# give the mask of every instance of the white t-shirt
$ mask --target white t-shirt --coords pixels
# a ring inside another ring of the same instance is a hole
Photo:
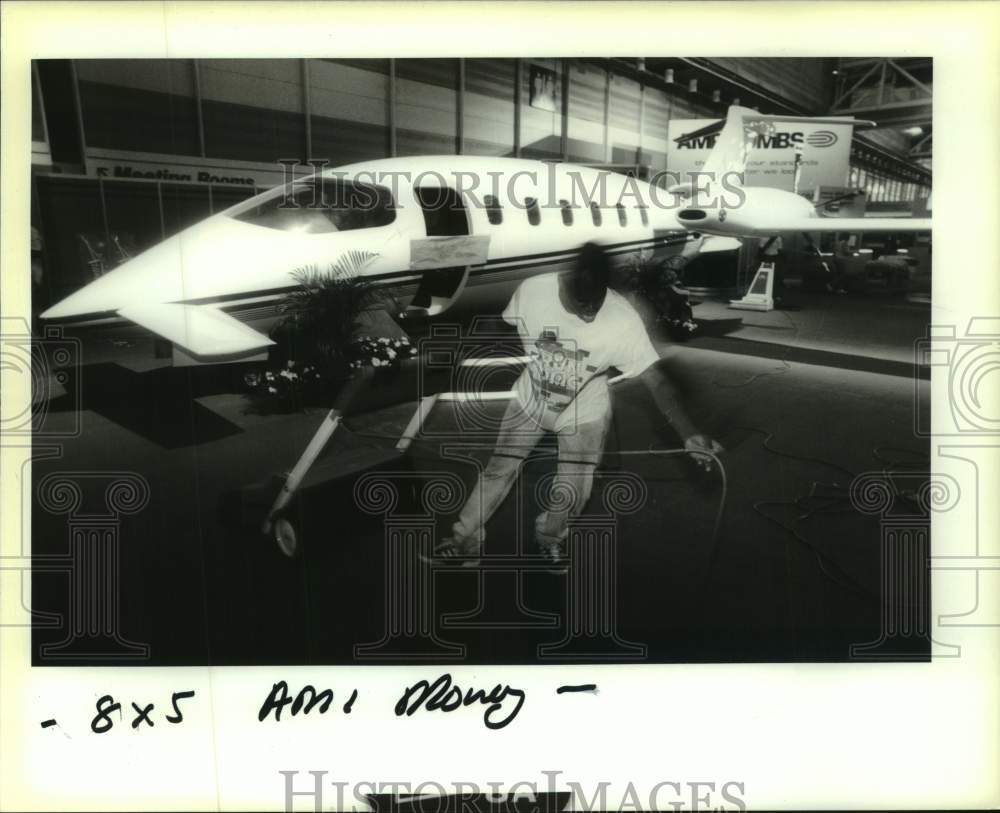
[[[503,314],[505,321],[517,327],[527,355],[531,358],[515,387],[520,404],[540,422],[558,431],[569,422],[579,424],[602,419],[610,407],[607,370],[615,366],[626,377],[637,376],[659,359],[639,315],[623,296],[610,289],[594,320],[587,322],[566,311],[560,300],[558,274],[552,273],[529,278],[520,284]]]

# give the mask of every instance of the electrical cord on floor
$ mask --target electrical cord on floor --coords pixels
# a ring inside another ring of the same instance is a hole
[[[805,512],[796,518],[796,522],[804,521],[815,515],[836,513],[851,514],[856,511],[850,503],[849,486],[842,486],[838,483],[831,483],[835,488],[843,490],[841,494],[818,495],[815,490],[822,484],[818,481],[812,481],[808,496],[798,498],[791,503],[783,501],[759,501],[753,504],[754,511],[790,534],[813,553],[822,573],[845,589],[869,599],[881,601],[881,597],[876,596],[849,577],[817,547],[811,543],[796,530],[785,525],[762,510],[763,506],[782,506],[793,505]],[[872,449],[872,456],[884,465],[884,471],[887,475],[894,469],[918,469],[926,466],[927,456],[917,451],[897,447],[877,446]],[[804,455],[797,455],[776,449],[768,445],[774,434],[755,427],[740,426],[735,428],[764,435],[763,447],[772,454],[790,459],[821,464],[845,474],[853,481],[857,475],[840,465],[820,458]],[[910,456],[910,460],[885,457],[887,452],[895,452]],[[825,503],[818,507],[810,507],[807,503],[811,500],[821,500]],[[828,569],[828,563],[837,569],[842,576],[837,576]],[[898,496],[907,497],[907,493],[901,492]],[[921,458],[925,460],[922,464],[916,461]]]
[[[826,483],[812,480],[809,493],[791,502],[768,500],[752,503],[753,511],[789,534],[814,555],[821,573],[843,589],[869,600],[881,601],[880,597],[875,595],[850,577],[819,548],[800,534],[763,510],[765,506],[794,506],[803,512],[796,518],[797,522],[806,520],[816,515],[840,513],[849,514],[855,512],[849,503],[849,484],[831,483],[840,493],[818,495],[817,488]],[[720,531],[728,497],[728,479],[725,466],[715,453],[700,450],[697,454],[710,457],[717,467],[721,481],[721,493],[712,533],[705,584],[709,584],[718,556]],[[838,464],[817,457],[796,454],[777,449],[769,444],[775,434],[756,427],[739,426],[734,428],[763,435],[762,447],[770,453],[788,459],[819,464],[843,473],[853,480],[855,473]],[[690,456],[692,452],[683,448],[657,449],[651,447],[646,450],[604,450],[603,455],[632,456]],[[885,458],[883,452],[902,452],[916,459],[921,453],[895,447],[877,446],[872,449],[873,457],[886,464],[898,463],[900,468],[918,468],[915,464]],[[540,450],[535,446],[526,456],[515,455],[522,463],[534,458],[558,456],[558,449]],[[399,439],[392,435],[368,432],[353,432],[356,436],[395,441]],[[440,457],[419,454],[411,449],[407,456],[440,464]],[[813,506],[810,501],[820,502]]]
[[[761,507],[770,505],[785,506],[789,504],[781,501],[759,501],[754,503],[752,507],[756,513],[783,530],[788,533],[814,555],[821,573],[836,584],[849,592],[869,600],[880,601],[880,597],[865,588],[851,578],[833,562],[816,546],[800,534],[796,530],[785,525],[776,518],[769,515]],[[836,575],[828,569],[828,563],[840,572],[840,576]]]
[[[802,512],[795,521],[800,522],[819,514],[854,513],[847,487],[833,482],[835,487],[843,490],[841,494],[819,495],[815,493],[820,483],[813,480],[808,496],[798,498],[792,503],[780,501],[757,501],[752,507],[756,513],[784,530],[812,552],[822,573],[842,587],[867,598],[873,598],[872,594],[841,572],[843,578],[835,576],[827,567],[828,557],[793,528],[789,528],[762,510],[762,506],[775,505],[780,506],[793,505]],[[884,470],[887,474],[893,469],[918,469],[926,467],[927,456],[911,450],[886,446],[875,446],[872,451],[873,457],[884,465]],[[837,464],[818,458],[784,452],[768,445],[774,434],[755,427],[735,427],[764,435],[762,446],[772,454],[790,459],[821,464],[845,474],[853,481],[857,474]],[[782,367],[752,375],[744,381],[731,384],[712,379],[714,386],[727,389],[745,387],[762,378],[786,373],[792,368],[786,358],[792,347],[787,344],[785,354],[780,360]],[[798,327],[786,312],[780,311],[793,327],[797,337]],[[822,500],[821,506],[809,506],[812,500]],[[908,460],[899,458],[898,453],[909,456]],[[887,453],[897,453],[897,457],[886,457]]]
[[[844,490],[842,494],[828,495],[816,495],[816,489],[820,485],[819,481],[812,481],[809,494],[791,502],[770,500],[758,501],[752,504],[752,508],[757,514],[788,533],[814,555],[821,573],[842,588],[865,598],[879,600],[873,594],[848,576],[818,547],[804,537],[794,528],[789,527],[764,511],[764,506],[794,506],[805,512],[796,517],[796,522],[801,522],[816,514],[850,512],[850,508],[834,510],[836,506],[850,499],[845,487],[837,483],[831,484],[836,488]],[[808,455],[798,455],[780,450],[769,445],[774,434],[755,427],[740,426],[734,428],[763,435],[762,447],[773,455],[799,461],[817,463],[846,474],[853,481],[855,474],[838,464]],[[817,508],[807,507],[806,502],[817,498],[823,500],[825,504]],[[828,564],[840,572],[840,576],[832,572]]]
[[[728,389],[745,387],[762,378],[773,376],[781,375],[787,372],[791,369],[791,364],[787,361],[787,357],[791,350],[791,345],[786,344],[784,354],[779,360],[783,366],[752,375],[744,381],[733,383],[726,383],[713,379],[711,383],[720,388]],[[792,327],[796,335],[792,338],[797,338],[799,328],[785,310],[777,310],[782,314]]]
[[[733,430],[742,430],[756,433],[764,436],[764,440],[762,443],[763,448],[775,455],[786,458],[800,461],[817,463],[837,470],[847,475],[852,480],[857,476],[855,473],[835,463],[816,457],[805,455],[798,455],[773,448],[769,444],[770,440],[774,437],[774,433],[756,427],[744,426],[734,426]],[[834,485],[840,486],[836,482]]]
[[[929,455],[924,452],[898,447],[884,446],[876,446],[872,451],[873,457],[890,469],[925,469],[929,464]],[[882,453],[891,453],[889,452],[902,453],[911,459],[907,460],[897,458],[888,458]]]
[[[751,375],[750,377],[743,381],[734,383],[725,383],[714,379],[710,382],[719,388],[728,389],[742,388],[751,384],[755,381],[767,377],[781,375],[791,369],[791,366],[783,357],[780,361],[784,367],[776,368]]]
[[[692,451],[684,448],[659,449],[652,447],[645,450],[602,450],[602,456],[613,455],[622,457],[635,456],[657,456],[661,457],[684,456],[700,456],[711,458],[718,470],[721,481],[721,493],[714,523],[710,550],[708,574],[710,575],[716,558],[719,536],[728,496],[728,480],[724,464],[715,453],[705,450]],[[558,456],[558,449],[544,450],[533,447],[526,456],[491,453],[497,456],[513,457],[524,463],[533,458]],[[379,439],[398,440],[395,437],[378,433],[356,432],[352,431],[354,435]],[[416,453],[411,450],[406,454],[415,459],[423,459],[439,463],[442,458]]]

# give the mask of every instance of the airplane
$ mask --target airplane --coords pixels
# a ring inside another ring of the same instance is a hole
[[[868,231],[911,232],[931,230],[931,218],[830,217],[822,215],[818,207],[797,193],[769,187],[745,187],[742,182],[748,159],[758,135],[769,133],[777,122],[865,126],[874,127],[876,123],[844,117],[821,118],[762,114],[754,110],[738,106],[731,106],[713,149],[699,173],[704,180],[672,185],[668,190],[690,203],[676,211],[677,222],[683,229],[709,235],[751,237],[772,237],[781,233],[846,232]],[[710,125],[705,131],[714,130],[717,125]],[[691,138],[699,136],[700,131],[687,136]]]
[[[451,155],[379,159],[323,170],[309,177],[292,180],[213,215],[133,257],[41,313],[41,318],[84,325],[132,322],[168,341],[196,362],[240,360],[261,353],[274,344],[263,327],[276,321],[280,299],[301,286],[301,270],[336,268],[364,276],[392,291],[404,318],[439,315],[462,298],[498,298],[529,276],[568,269],[582,243],[601,242],[617,263],[642,256],[691,258],[700,252],[737,250],[740,237],[781,230],[823,229],[827,224],[804,198],[781,190],[739,187],[746,201],[740,210],[694,206],[700,190],[691,185],[664,188],[629,176],[579,165],[508,158]],[[733,106],[705,169],[742,172],[753,132],[773,121],[818,121],[813,118],[766,116]],[[828,219],[835,230],[901,230],[902,221]]]

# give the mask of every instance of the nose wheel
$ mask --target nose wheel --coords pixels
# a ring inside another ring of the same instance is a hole
[[[271,536],[281,553],[290,559],[298,558],[302,549],[301,535],[295,524],[286,516],[282,515],[274,519],[271,530]]]

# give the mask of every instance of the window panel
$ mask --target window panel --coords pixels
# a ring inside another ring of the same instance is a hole
[[[90,258],[81,239],[104,239],[104,228],[97,179],[68,179],[57,176],[39,175],[37,181],[41,227],[45,242],[45,274],[43,283],[50,303],[61,299],[94,279],[93,269],[88,262]]]
[[[123,246],[137,253],[157,244],[162,238],[159,204],[156,183],[113,181],[105,181],[103,185],[108,227],[109,232],[117,236]]]
[[[470,59],[465,61],[465,83],[463,131],[464,139],[464,152],[468,154],[501,156],[513,155],[514,139],[515,60],[503,59]]]
[[[188,183],[184,184],[161,184],[165,235],[169,237],[208,217],[211,211],[207,186]]]

